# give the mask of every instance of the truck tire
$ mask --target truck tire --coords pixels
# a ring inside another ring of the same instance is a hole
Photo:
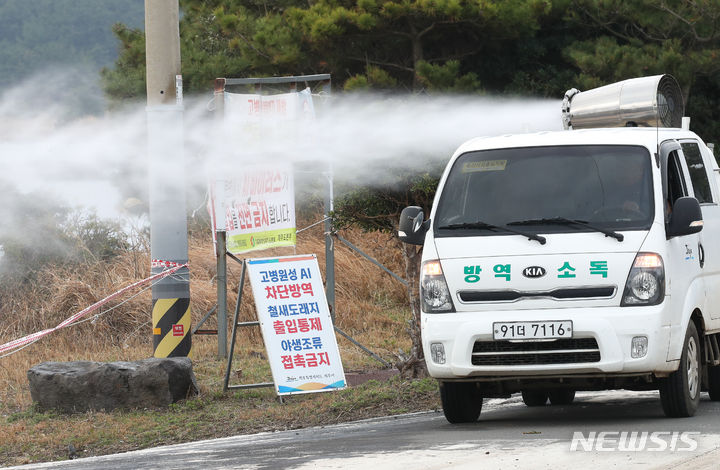
[[[662,407],[666,417],[689,417],[694,415],[698,407],[700,395],[700,373],[701,369],[700,356],[700,346],[698,334],[694,322],[690,321],[686,333],[679,368],[668,377],[659,380],[659,388]]]
[[[709,396],[711,401],[720,401],[720,365],[716,366],[708,366],[708,390]]]
[[[560,389],[555,389],[548,392],[550,403],[553,405],[567,405],[571,404],[574,400],[575,396],[575,390],[562,388]]]
[[[548,400],[548,392],[544,390],[522,390],[522,399],[526,406],[531,407],[544,406]]]
[[[480,414],[482,407],[483,399],[479,389],[475,382],[439,382],[440,393],[444,414],[448,422],[455,424],[460,423],[469,423],[476,422]]]

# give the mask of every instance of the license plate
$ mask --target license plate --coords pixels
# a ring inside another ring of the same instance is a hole
[[[495,340],[532,340],[541,339],[572,338],[572,321],[550,321],[528,322],[499,322],[493,323],[493,335]]]

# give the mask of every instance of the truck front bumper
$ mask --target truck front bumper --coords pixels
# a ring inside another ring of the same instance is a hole
[[[632,307],[602,307],[594,308],[467,312],[436,314],[422,314],[422,338],[425,357],[430,376],[441,379],[457,379],[475,377],[527,377],[548,375],[599,374],[617,374],[668,373],[677,369],[678,361],[667,361],[670,327],[661,324],[663,304],[656,306]],[[503,342],[500,346],[493,338],[493,322],[559,321],[572,320],[573,333],[571,341],[544,342],[542,346],[521,342]],[[633,337],[647,337],[647,355],[633,359],[631,352]],[[432,344],[440,345],[444,353],[444,364],[432,354]],[[598,352],[589,352],[592,348]]]

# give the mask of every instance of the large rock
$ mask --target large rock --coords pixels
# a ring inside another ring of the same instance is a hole
[[[118,408],[151,408],[162,407],[196,394],[198,390],[190,359],[184,358],[154,358],[131,362],[116,362],[108,363],[81,361],[71,362],[45,362],[32,367],[27,373],[32,398],[42,409],[56,409],[66,412],[78,412],[90,410],[110,410]]]

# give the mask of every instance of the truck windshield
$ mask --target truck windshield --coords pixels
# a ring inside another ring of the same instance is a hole
[[[433,224],[437,236],[496,235],[502,229],[488,230],[471,226],[479,220],[498,227],[510,225],[534,232],[548,233],[603,230],[608,231],[649,229],[654,212],[650,153],[644,147],[611,145],[582,145],[503,149],[469,152],[459,157],[453,165],[443,189]],[[446,229],[469,224],[467,230]],[[557,223],[565,218],[569,223]]]

